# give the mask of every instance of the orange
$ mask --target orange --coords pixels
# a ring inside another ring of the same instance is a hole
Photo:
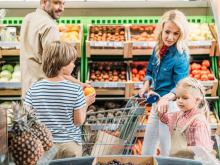
[[[95,92],[95,89],[92,87],[86,87],[84,91],[85,96],[86,96]]]

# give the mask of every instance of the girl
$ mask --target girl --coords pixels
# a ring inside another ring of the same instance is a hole
[[[159,102],[152,105],[152,108],[148,122],[145,132],[145,135],[143,145],[142,155],[155,155],[160,141],[161,151],[161,156],[168,156],[170,147],[170,138],[169,129],[167,125],[161,123],[155,111],[159,108],[163,111],[168,112],[177,111],[179,110],[174,101],[172,101],[176,94],[176,89],[175,87],[179,80],[188,76],[189,72],[189,50],[187,44],[187,38],[189,30],[187,20],[183,13],[177,10],[172,10],[167,12],[163,15],[156,28],[156,46],[154,49],[148,65],[146,75],[144,79],[144,85],[142,89],[140,89],[139,94],[142,98],[144,93],[149,91],[150,86],[153,85],[154,87],[153,91],[157,92],[161,97]]]
[[[212,151],[214,142],[211,139],[210,130],[208,122],[209,116],[209,109],[205,99],[205,92],[204,88],[196,79],[187,77],[179,81],[176,87],[176,101],[178,108],[179,106],[180,111],[175,112],[167,113],[158,109],[158,116],[162,122],[168,125],[171,135],[171,148],[168,156],[175,157],[186,158],[193,159],[194,155],[191,147],[200,145],[206,149],[210,152]],[[150,92],[149,95],[156,94],[155,92]]]
[[[70,76],[75,66],[74,62],[76,61],[77,55],[75,48],[71,45],[62,41],[54,41],[47,44],[43,50],[42,63],[43,70],[45,74],[46,78],[39,81],[31,85],[28,91],[25,101],[25,105],[33,108],[37,110],[36,113],[38,118],[51,132],[53,137],[54,145],[58,150],[54,158],[55,159],[67,158],[74,157],[82,157],[82,149],[81,132],[79,126],[83,124],[85,120],[86,116],[86,111],[89,105],[95,102],[95,93],[89,95],[85,97],[81,86],[77,84],[65,79],[65,76]]]

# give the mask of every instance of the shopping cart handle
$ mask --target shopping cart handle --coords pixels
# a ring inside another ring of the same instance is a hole
[[[147,97],[147,93],[145,93],[142,95],[146,98],[147,98],[146,101],[146,102],[151,104],[157,102],[159,100],[159,96],[157,95],[152,95],[148,97]],[[136,97],[140,98],[139,92],[136,96]]]

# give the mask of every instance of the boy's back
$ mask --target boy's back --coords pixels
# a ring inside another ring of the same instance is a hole
[[[78,144],[82,144],[81,139],[81,133],[80,128],[74,125],[73,116],[73,110],[78,110],[82,108],[86,105],[83,92],[81,86],[75,83],[66,80],[58,82],[51,82],[44,79],[31,85],[26,97],[25,104],[31,106],[35,109],[37,109],[37,114],[38,118],[42,123],[46,125],[53,135],[54,143],[64,143],[74,141],[78,143]]]

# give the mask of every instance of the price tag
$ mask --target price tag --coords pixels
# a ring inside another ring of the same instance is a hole
[[[143,86],[143,84],[139,84],[139,88],[142,88]]]
[[[113,47],[115,45],[111,42],[109,43],[108,44],[109,47]]]
[[[104,83],[104,87],[109,87],[109,83]]]
[[[95,43],[95,46],[107,46],[107,43],[105,42],[99,42]]]
[[[143,46],[147,47],[149,45],[148,42],[144,42]]]
[[[114,42],[114,46],[118,47],[122,47],[122,43],[118,42]]]
[[[155,46],[156,44],[156,42],[154,41],[150,42],[148,42],[148,46]]]
[[[111,82],[113,83],[109,83],[109,87],[117,87],[117,83]]]

